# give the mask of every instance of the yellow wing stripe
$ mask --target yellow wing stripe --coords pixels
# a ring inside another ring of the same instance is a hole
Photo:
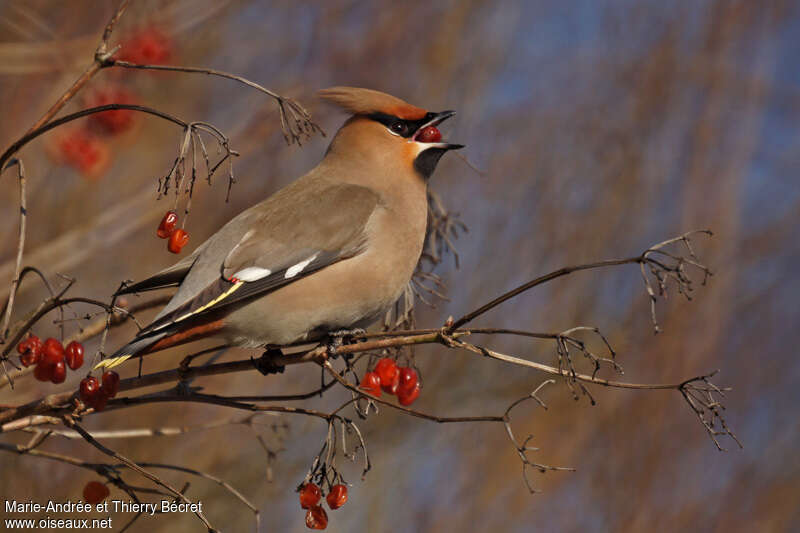
[[[216,298],[195,310],[176,319],[171,323],[176,323],[184,320],[195,314],[199,313],[215,305],[232,294],[245,283],[238,280],[229,289]],[[109,369],[117,366],[123,363],[132,357],[134,354],[125,354],[125,355],[104,359],[94,366],[93,370],[104,368]]]
[[[120,356],[106,359],[101,361],[93,367],[93,370],[104,368],[110,369],[123,363],[132,357],[132,354],[128,354]]]
[[[174,320],[173,324],[182,321],[189,317],[204,311],[209,308],[215,305],[226,298],[232,294],[245,283],[244,282],[238,281],[233,284],[227,291],[223,293],[219,296],[193,311],[189,312]]]

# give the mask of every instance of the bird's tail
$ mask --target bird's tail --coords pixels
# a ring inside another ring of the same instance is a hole
[[[165,331],[134,338],[132,341],[131,341],[116,351],[115,353],[99,362],[93,369],[105,368],[109,369],[121,364],[140,353],[145,351],[163,338],[169,334]]]

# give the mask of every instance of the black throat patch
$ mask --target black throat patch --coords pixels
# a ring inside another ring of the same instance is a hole
[[[422,176],[426,181],[430,178],[436,167],[440,159],[448,149],[431,147],[421,152],[414,161],[414,167]]]

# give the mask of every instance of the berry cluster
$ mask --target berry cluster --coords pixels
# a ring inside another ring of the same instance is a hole
[[[37,380],[45,382],[49,381],[55,384],[63,383],[66,378],[66,367],[76,370],[83,365],[84,355],[84,347],[79,343],[74,341],[69,343],[65,349],[60,341],[50,337],[43,342],[35,335],[31,335],[18,344],[17,350],[20,355],[20,361],[23,366],[27,367],[35,365],[34,376]]]
[[[95,505],[103,501],[107,497],[109,496],[110,492],[107,486],[98,481],[90,481],[85,486],[83,490],[83,497],[86,502],[90,504]]]
[[[432,126],[427,126],[420,131],[416,136],[416,140],[420,142],[427,143],[431,143],[440,142],[442,138],[442,134],[436,127]]]
[[[305,520],[307,528],[321,530],[326,529],[328,522],[328,517],[326,512],[320,504],[322,493],[321,489],[314,483],[306,483],[299,489],[299,496],[301,508],[307,509]],[[331,487],[329,492],[326,497],[326,502],[331,510],[335,510],[341,507],[346,503],[348,498],[347,487],[343,484],[336,484]]]
[[[102,374],[102,383],[95,377],[89,376],[81,380],[79,387],[79,397],[86,405],[95,409],[95,411],[102,411],[106,406],[108,399],[115,397],[119,389],[120,376],[114,371],[108,370]]]
[[[397,395],[399,403],[404,406],[412,404],[418,397],[420,393],[420,385],[417,372],[411,367],[399,367],[393,359],[383,358],[378,361],[373,371],[365,373],[359,387],[375,396],[381,396],[381,390],[390,394]]]
[[[76,128],[70,128],[56,138],[51,154],[62,163],[75,169],[88,179],[99,179],[110,166],[112,154],[108,139],[131,131],[137,123],[138,116],[135,111],[127,109],[116,109],[89,115],[86,121]],[[139,64],[160,65],[164,64],[172,57],[174,49],[172,41],[160,30],[151,27],[137,30],[121,42],[121,49],[115,58]],[[83,101],[87,108],[113,104],[136,105],[140,100],[137,94],[122,85],[118,77],[101,86],[88,92]]]
[[[189,242],[189,234],[185,230],[176,228],[178,221],[178,216],[175,211],[170,210],[165,214],[160,223],[156,232],[158,237],[164,239],[168,239],[167,249],[172,253],[179,254],[184,246]]]

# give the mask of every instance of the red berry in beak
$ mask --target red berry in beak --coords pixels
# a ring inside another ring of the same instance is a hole
[[[187,244],[189,240],[189,236],[187,232],[181,229],[176,229],[170,236],[168,243],[168,250],[173,253],[178,254],[180,253],[182,248]]]
[[[157,235],[159,238],[166,239],[170,237],[174,231],[178,221],[178,216],[175,212],[170,210],[164,216],[161,221],[157,230]]]
[[[420,131],[416,136],[416,141],[426,143],[431,143],[440,142],[442,138],[442,134],[436,127],[432,126],[427,126]]]

